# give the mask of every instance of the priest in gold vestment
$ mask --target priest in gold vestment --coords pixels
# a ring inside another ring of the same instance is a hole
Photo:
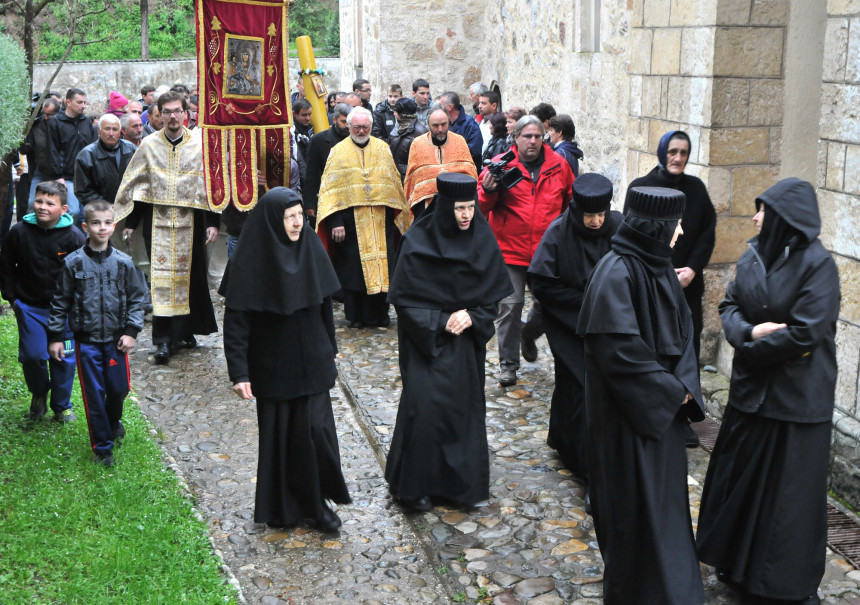
[[[332,148],[321,181],[319,197],[317,230],[328,250],[343,289],[345,314],[350,327],[385,326],[390,324],[386,298],[397,242],[409,223],[409,215],[399,173],[386,143],[370,136],[372,113],[357,106],[347,117],[350,135]]]
[[[152,340],[156,347],[155,362],[161,364],[167,363],[172,351],[178,348],[192,348],[196,346],[195,334],[205,335],[218,331],[207,282],[207,259],[204,246],[217,238],[220,215],[210,210],[204,187],[202,144],[183,124],[187,103],[182,95],[170,92],[158,98],[158,107],[164,120],[164,128],[143,140],[128,166],[117,194],[114,208],[116,221],[127,217],[123,238],[131,238],[140,225],[151,264],[151,292],[153,304]]]

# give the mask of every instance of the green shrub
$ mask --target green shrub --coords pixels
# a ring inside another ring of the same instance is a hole
[[[4,156],[21,142],[24,128],[27,120],[30,106],[31,84],[27,71],[26,59],[22,48],[12,39],[4,34],[0,34],[0,90],[3,98],[0,104],[0,157]]]

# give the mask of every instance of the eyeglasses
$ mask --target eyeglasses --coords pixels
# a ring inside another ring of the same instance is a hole
[[[161,111],[161,115],[165,116],[180,115],[186,112],[184,109],[166,110],[166,109]]]
[[[351,128],[353,130],[370,130],[371,126],[369,125],[352,125]]]

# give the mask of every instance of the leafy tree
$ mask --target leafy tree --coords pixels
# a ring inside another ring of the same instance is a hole
[[[18,43],[5,34],[0,34],[0,88],[3,92],[3,100],[0,104],[0,157],[4,156],[18,145],[22,139],[30,108],[30,94],[31,81],[27,73],[27,66],[24,53]]]
[[[290,41],[294,42],[297,37],[307,35],[316,49],[325,54],[339,54],[339,30],[335,40],[332,34],[332,28],[338,30],[338,13],[320,0],[295,0],[289,12]]]

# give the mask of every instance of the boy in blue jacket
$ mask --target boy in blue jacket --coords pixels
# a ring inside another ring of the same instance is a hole
[[[65,353],[62,332],[67,320],[75,337],[81,389],[90,436],[91,446],[99,463],[107,467],[114,466],[113,444],[126,434],[121,421],[124,400],[130,389],[128,353],[135,345],[136,338],[143,326],[143,306],[146,295],[146,285],[141,273],[137,270],[130,256],[112,247],[109,240],[115,228],[113,207],[105,200],[93,200],[85,206],[83,227],[88,235],[87,244],[67,256],[51,306],[48,328],[49,352],[52,359],[62,362]]]
[[[58,330],[59,339],[68,352],[64,358],[49,360],[48,352],[47,327],[51,299],[66,256],[83,245],[85,237],[73,223],[73,218],[67,211],[67,191],[64,184],[54,181],[43,181],[36,186],[34,212],[25,215],[22,221],[14,225],[4,239],[0,256],[0,295],[12,305],[18,325],[19,343],[19,358],[27,387],[32,394],[29,416],[36,420],[46,415],[48,398],[56,420],[65,423],[76,419],[70,401],[75,372],[75,360],[71,335],[64,323]]]

